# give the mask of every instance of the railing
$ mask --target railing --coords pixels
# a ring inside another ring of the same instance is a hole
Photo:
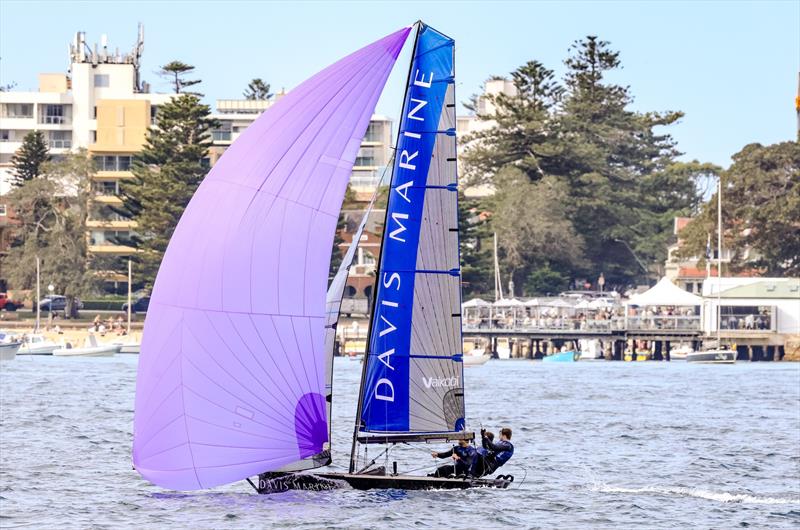
[[[64,116],[50,115],[39,116],[39,124],[70,124],[70,119]]]
[[[232,131],[212,131],[212,141],[231,141],[232,135]]]
[[[565,317],[514,318],[501,316],[493,319],[466,316],[463,321],[463,330],[468,331],[505,331],[517,333],[560,331],[574,331],[580,333],[606,333],[617,330],[651,330],[700,331],[700,316],[680,316],[668,315],[666,316],[640,317],[625,317],[618,316],[607,319],[600,319]]]
[[[51,139],[48,142],[51,148],[63,148],[67,149],[71,148],[71,140]]]
[[[656,315],[652,316],[629,316],[627,319],[627,330],[667,330],[696,331],[700,331],[700,316],[690,315],[691,316],[668,315]]]

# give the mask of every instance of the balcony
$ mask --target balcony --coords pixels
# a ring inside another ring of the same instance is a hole
[[[93,254],[114,255],[130,255],[136,253],[136,249],[135,248],[123,245],[117,245],[109,243],[104,243],[97,245],[91,245],[88,247],[88,251]]]
[[[127,230],[134,229],[138,226],[136,221],[128,220],[105,220],[91,219],[86,222],[87,228],[118,230]]]

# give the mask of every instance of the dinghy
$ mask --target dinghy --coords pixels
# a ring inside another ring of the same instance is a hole
[[[71,357],[101,357],[112,356],[119,351],[121,346],[118,344],[103,344],[99,343],[94,335],[90,333],[84,342],[84,346],[74,346],[71,342],[67,342],[62,346],[52,351],[53,356]]]
[[[486,486],[506,488],[514,479],[506,474],[493,479],[437,478],[399,473],[396,464],[377,467],[365,448],[379,444],[387,452],[399,444],[472,439],[465,426],[461,323],[461,278],[458,238],[453,40],[422,23],[417,23],[392,174],[367,347],[362,373],[348,472],[308,472],[331,464],[331,421],[333,349],[344,287],[356,247],[352,244],[326,294],[331,250],[342,201],[359,147],[390,71],[413,28],[402,29],[342,59],[289,92],[242,133],[204,179],[186,209],[167,248],[152,293],[138,367],[134,425],[133,462],[138,472],[151,483],[174,490],[197,490],[247,479],[260,494],[295,489],[322,490],[348,485],[355,488],[446,489]]]
[[[26,334],[23,338],[23,342],[17,355],[52,355],[55,349],[62,347],[62,344],[49,340],[44,335],[36,333],[29,334]]]

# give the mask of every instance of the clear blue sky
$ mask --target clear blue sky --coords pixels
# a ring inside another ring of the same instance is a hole
[[[135,41],[137,21],[145,24],[144,78],[159,92],[168,89],[154,74],[159,65],[176,58],[195,65],[208,101],[239,97],[250,78],[261,77],[278,89],[292,87],[336,59],[420,18],[456,39],[459,100],[465,101],[489,75],[507,73],[532,58],[561,73],[569,43],[588,34],[598,34],[620,52],[624,68],[612,80],[630,86],[638,110],[683,110],[687,116],[670,129],[686,157],[728,166],[731,155],[750,142],[772,143],[795,138],[796,119],[794,104],[800,66],[800,1],[722,2],[411,2],[348,2],[340,0],[325,2],[195,1],[78,2],[64,0],[47,2],[0,0],[0,83],[17,82],[19,91],[35,89],[37,72],[63,72],[67,66],[67,46],[76,30],[86,31],[89,43],[99,42],[101,33],[108,33],[110,48],[129,49]],[[398,112],[405,67],[398,66],[378,107],[378,112],[394,117]]]

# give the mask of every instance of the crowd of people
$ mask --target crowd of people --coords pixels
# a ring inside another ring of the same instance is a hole
[[[109,316],[106,320],[101,319],[100,315],[96,315],[91,326],[89,327],[88,332],[96,333],[102,337],[109,333],[112,333],[121,336],[127,335],[127,329],[122,316],[117,316],[116,320],[113,316]]]

